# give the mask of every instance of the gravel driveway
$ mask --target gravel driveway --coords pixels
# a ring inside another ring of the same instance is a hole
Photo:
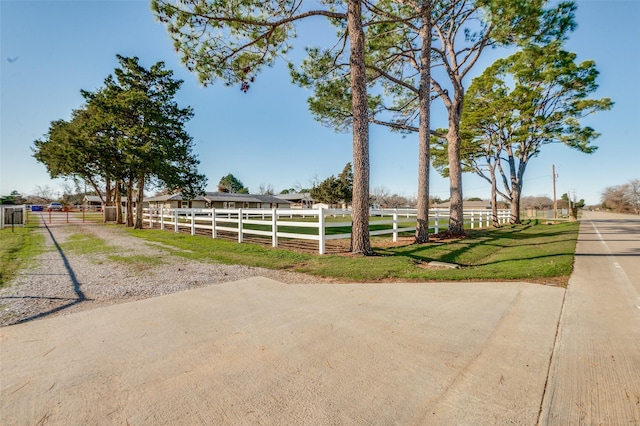
[[[123,228],[93,224],[76,225],[43,225],[39,230],[45,237],[46,251],[38,257],[32,267],[21,271],[10,284],[0,289],[0,327],[36,319],[72,313],[103,306],[148,298],[200,287],[258,276],[267,277],[285,283],[321,283],[322,278],[295,273],[236,265],[225,265],[186,259],[175,254],[176,249],[145,241],[129,235]],[[100,238],[112,249],[108,252],[81,254],[60,247],[71,238],[77,238],[78,234]],[[134,257],[154,259],[148,264],[138,261],[126,262]]]

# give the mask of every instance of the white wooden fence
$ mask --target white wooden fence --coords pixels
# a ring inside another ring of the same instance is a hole
[[[318,241],[320,254],[325,254],[326,241],[338,239],[347,239],[351,237],[350,233],[339,233],[335,228],[351,227],[351,211],[339,209],[186,209],[147,209],[143,210],[143,220],[151,227],[158,226],[162,229],[172,229],[178,233],[181,227],[190,229],[191,235],[195,235],[198,229],[207,231],[215,239],[219,231],[225,231],[237,234],[238,242],[242,244],[244,235],[255,235],[271,237],[273,247],[277,247],[279,238],[301,239]],[[370,235],[392,235],[393,241],[397,241],[399,233],[415,231],[416,209],[385,209],[383,210],[371,210],[370,214],[374,217],[370,222]],[[491,212],[486,210],[468,210],[464,212],[465,226],[472,229],[491,226]],[[437,234],[441,227],[447,227],[449,218],[449,210],[432,209],[430,213],[430,225]],[[509,210],[498,210],[498,219],[502,224],[509,221]]]

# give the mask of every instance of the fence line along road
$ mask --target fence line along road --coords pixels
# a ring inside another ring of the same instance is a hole
[[[196,235],[196,230],[205,230],[210,232],[212,238],[217,238],[218,231],[224,231],[236,234],[239,243],[243,242],[244,235],[254,235],[271,237],[273,247],[277,247],[279,238],[310,240],[318,241],[320,254],[325,254],[327,240],[349,239],[351,235],[351,211],[343,209],[227,209],[148,209],[143,209],[143,221],[151,227],[159,226],[160,229],[172,229],[178,233],[182,227],[190,229],[191,235]],[[370,211],[372,218],[370,222],[370,235],[392,235],[393,241],[397,241],[399,234],[405,232],[415,232],[416,209],[380,209]],[[472,229],[490,226],[492,222],[491,211],[485,210],[464,210],[465,227]],[[432,209],[430,213],[430,226],[436,235],[449,219],[449,209]],[[509,210],[498,210],[498,219],[499,223],[507,223],[510,216]]]

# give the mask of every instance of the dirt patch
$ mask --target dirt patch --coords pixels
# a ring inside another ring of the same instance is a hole
[[[443,270],[456,269],[460,268],[460,265],[442,262],[434,261],[422,261],[415,263],[418,267],[423,269],[438,270]]]

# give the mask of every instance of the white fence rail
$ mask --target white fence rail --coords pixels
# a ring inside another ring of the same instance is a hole
[[[351,210],[333,209],[174,209],[147,209],[143,210],[143,220],[151,227],[158,226],[162,229],[172,229],[177,233],[182,228],[189,228],[192,236],[199,230],[204,230],[214,238],[218,237],[217,232],[224,231],[237,234],[238,243],[243,243],[243,235],[255,235],[271,237],[273,247],[278,247],[278,238],[300,239],[318,241],[320,255],[325,253],[326,242],[330,240],[351,238],[350,232],[342,233],[336,228],[351,228]],[[416,209],[385,209],[383,210],[371,210],[370,235],[392,235],[393,241],[397,241],[399,233],[415,231]],[[491,226],[492,220],[490,210],[469,210],[464,213],[465,226],[472,229]],[[430,227],[434,229],[434,233],[438,233],[441,227],[446,227],[449,219],[449,210],[432,209],[430,213]],[[498,219],[502,224],[509,221],[509,210],[498,210]]]

